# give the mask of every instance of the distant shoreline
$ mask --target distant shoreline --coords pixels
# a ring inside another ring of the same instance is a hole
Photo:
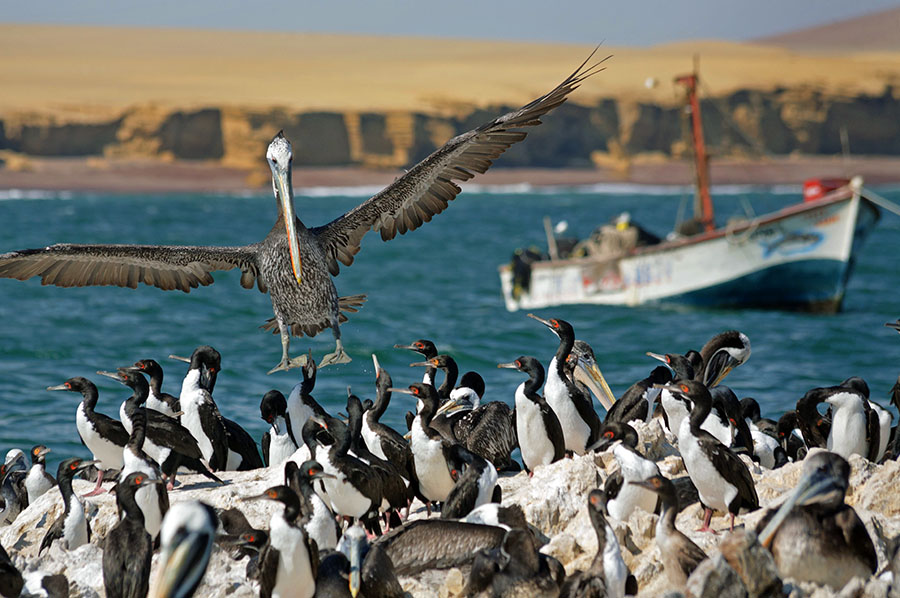
[[[167,162],[148,160],[109,160],[61,158],[30,159],[29,170],[0,169],[0,190],[162,193],[197,192],[250,193],[264,191],[268,186],[252,183],[266,178],[263,170],[253,172],[206,162]],[[840,178],[859,174],[868,185],[900,183],[900,157],[854,157],[847,160],[828,157],[786,157],[748,161],[724,160],[712,162],[713,185],[748,184],[752,185],[801,184],[807,178]],[[655,162],[638,162],[625,169],[527,169],[495,167],[471,182],[481,186],[584,186],[604,184],[669,185],[692,185],[691,165],[686,162]],[[299,189],[357,187],[384,187],[403,172],[350,167],[306,168],[294,166],[294,186]]]

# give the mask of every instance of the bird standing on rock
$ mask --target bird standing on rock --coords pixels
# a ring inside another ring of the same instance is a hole
[[[563,458],[565,454],[565,439],[559,419],[544,397],[539,392],[544,380],[544,368],[536,358],[529,356],[521,356],[513,362],[498,364],[498,368],[516,369],[528,375],[529,379],[519,385],[515,393],[515,419],[517,436],[523,463],[530,476],[538,466],[551,464]]]
[[[135,499],[136,491],[144,486],[162,484],[162,480],[149,478],[143,472],[134,472],[118,482],[115,488],[117,505],[124,515],[108,533],[104,541],[103,558],[102,562],[104,586],[107,598],[145,598],[148,592],[152,554],[152,539],[144,528],[144,516]]]
[[[754,510],[760,507],[753,479],[747,467],[736,454],[700,426],[711,411],[712,398],[706,386],[694,380],[682,380],[664,386],[673,394],[691,402],[693,406],[689,418],[683,419],[678,432],[678,445],[686,469],[699,494],[701,501],[705,508],[705,519],[700,531],[712,531],[709,525],[713,509],[730,513],[732,531],[734,526],[734,518],[740,509]]]

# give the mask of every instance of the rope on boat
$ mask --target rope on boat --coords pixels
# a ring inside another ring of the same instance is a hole
[[[900,216],[900,205],[887,199],[867,188],[862,189],[862,196],[873,203],[884,209],[894,213]]]

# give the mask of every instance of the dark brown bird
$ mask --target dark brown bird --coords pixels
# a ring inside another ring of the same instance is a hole
[[[134,288],[140,283],[164,289],[185,291],[214,283],[211,272],[241,268],[241,286],[269,292],[275,317],[263,327],[281,333],[282,359],[272,371],[301,366],[306,357],[289,358],[290,335],[315,335],[330,327],[336,340],[335,352],[325,356],[319,366],[350,361],[342,344],[339,324],[347,318],[341,311],[355,312],[366,298],[362,295],[339,298],[331,277],[339,274],[339,264],[351,265],[367,231],[376,230],[384,241],[417,228],[445,209],[462,190],[455,181],[467,181],[484,172],[509,147],[527,137],[521,129],[541,124],[541,117],[561,105],[584,80],[600,71],[599,64],[587,65],[593,54],[556,88],[519,109],[499,117],[475,129],[454,137],[375,196],[324,226],[308,228],[295,216],[291,178],[292,148],[281,132],[269,144],[266,156],[273,176],[273,189],[279,203],[278,218],[268,235],[260,242],[242,246],[85,245],[61,244],[0,254],[0,277],[24,280],[40,275],[42,283],[65,287],[111,285]]]

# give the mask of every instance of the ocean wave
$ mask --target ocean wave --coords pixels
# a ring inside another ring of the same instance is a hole
[[[0,189],[0,201],[15,200],[45,200],[49,199],[68,200],[73,199],[76,195],[71,191],[19,189]]]

